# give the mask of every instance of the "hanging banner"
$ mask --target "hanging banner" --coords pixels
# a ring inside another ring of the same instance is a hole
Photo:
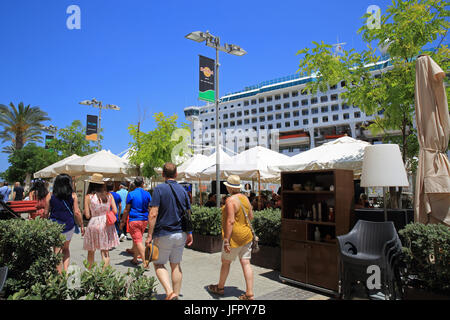
[[[97,141],[97,131],[98,117],[94,115],[87,115],[86,132],[86,140],[93,141]]]
[[[199,69],[199,99],[210,102],[215,102],[215,60],[199,55],[200,60]]]
[[[49,149],[48,143],[50,143],[54,138],[54,136],[52,135],[46,135],[45,138],[45,149]]]

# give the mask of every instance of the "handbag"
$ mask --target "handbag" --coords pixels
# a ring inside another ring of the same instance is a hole
[[[152,242],[146,246],[145,251],[144,267],[146,268],[152,262],[158,260],[159,256],[159,251],[158,247],[154,244],[153,243],[153,239]]]
[[[106,215],[106,223],[109,227],[110,226],[115,224],[117,220],[116,216],[112,210],[109,210]]]
[[[75,234],[79,234],[80,232],[80,230],[75,220],[74,214],[65,201],[64,199],[63,201],[66,207],[69,211],[74,219],[74,228],[75,228],[74,232]]]
[[[177,205],[181,211],[182,213],[181,217],[181,221],[182,231],[185,232],[191,232],[193,231],[193,227],[190,215],[190,211],[188,208],[187,210],[183,209],[179,200],[171,184],[170,184],[166,182],[169,186],[171,189],[176,201]]]
[[[244,207],[241,202],[241,207],[243,211],[247,221],[251,229],[253,237],[252,242],[252,247],[251,245],[252,250],[252,253],[256,253],[260,251],[259,244],[258,245],[259,239],[260,238],[256,235],[251,223],[248,217]]]

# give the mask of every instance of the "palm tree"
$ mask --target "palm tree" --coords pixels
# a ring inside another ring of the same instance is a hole
[[[0,104],[0,126],[3,130],[0,133],[0,139],[4,142],[10,142],[13,144],[3,149],[3,152],[9,153],[14,150],[21,150],[26,143],[31,141],[38,142],[42,141],[41,133],[44,131],[42,122],[50,120],[47,113],[43,111],[38,107],[24,106],[23,102],[20,102],[17,108],[12,102],[9,106],[10,107]]]

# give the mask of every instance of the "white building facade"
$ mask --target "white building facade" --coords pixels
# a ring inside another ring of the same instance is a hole
[[[382,116],[381,112],[376,115],[367,115],[357,106],[347,105],[342,98],[342,93],[346,91],[347,84],[343,81],[332,87],[326,92],[318,92],[314,95],[304,90],[308,82],[314,81],[314,77],[302,77],[298,75],[292,76],[265,82],[258,85],[246,88],[242,91],[224,96],[220,99],[219,114],[220,143],[231,153],[238,153],[258,145],[273,149],[290,156],[294,155],[345,135],[358,139],[376,143],[382,141],[380,136],[372,136],[368,130],[361,127],[374,120],[376,116]],[[194,148],[195,152],[209,153],[208,150],[215,145],[215,119],[216,115],[215,104],[211,103],[203,106],[192,106],[184,109],[186,118],[191,122],[191,129]],[[389,67],[389,61],[385,60],[371,67],[373,76],[378,76]]]

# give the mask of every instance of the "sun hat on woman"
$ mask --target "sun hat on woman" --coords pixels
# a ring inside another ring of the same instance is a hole
[[[100,184],[104,184],[103,177],[103,175],[98,173],[94,173],[91,178],[88,182],[91,183]]]
[[[237,189],[242,189],[242,183],[241,185],[240,177],[236,175],[230,175],[227,179],[227,180],[225,183],[224,181],[224,185],[230,188]]]

